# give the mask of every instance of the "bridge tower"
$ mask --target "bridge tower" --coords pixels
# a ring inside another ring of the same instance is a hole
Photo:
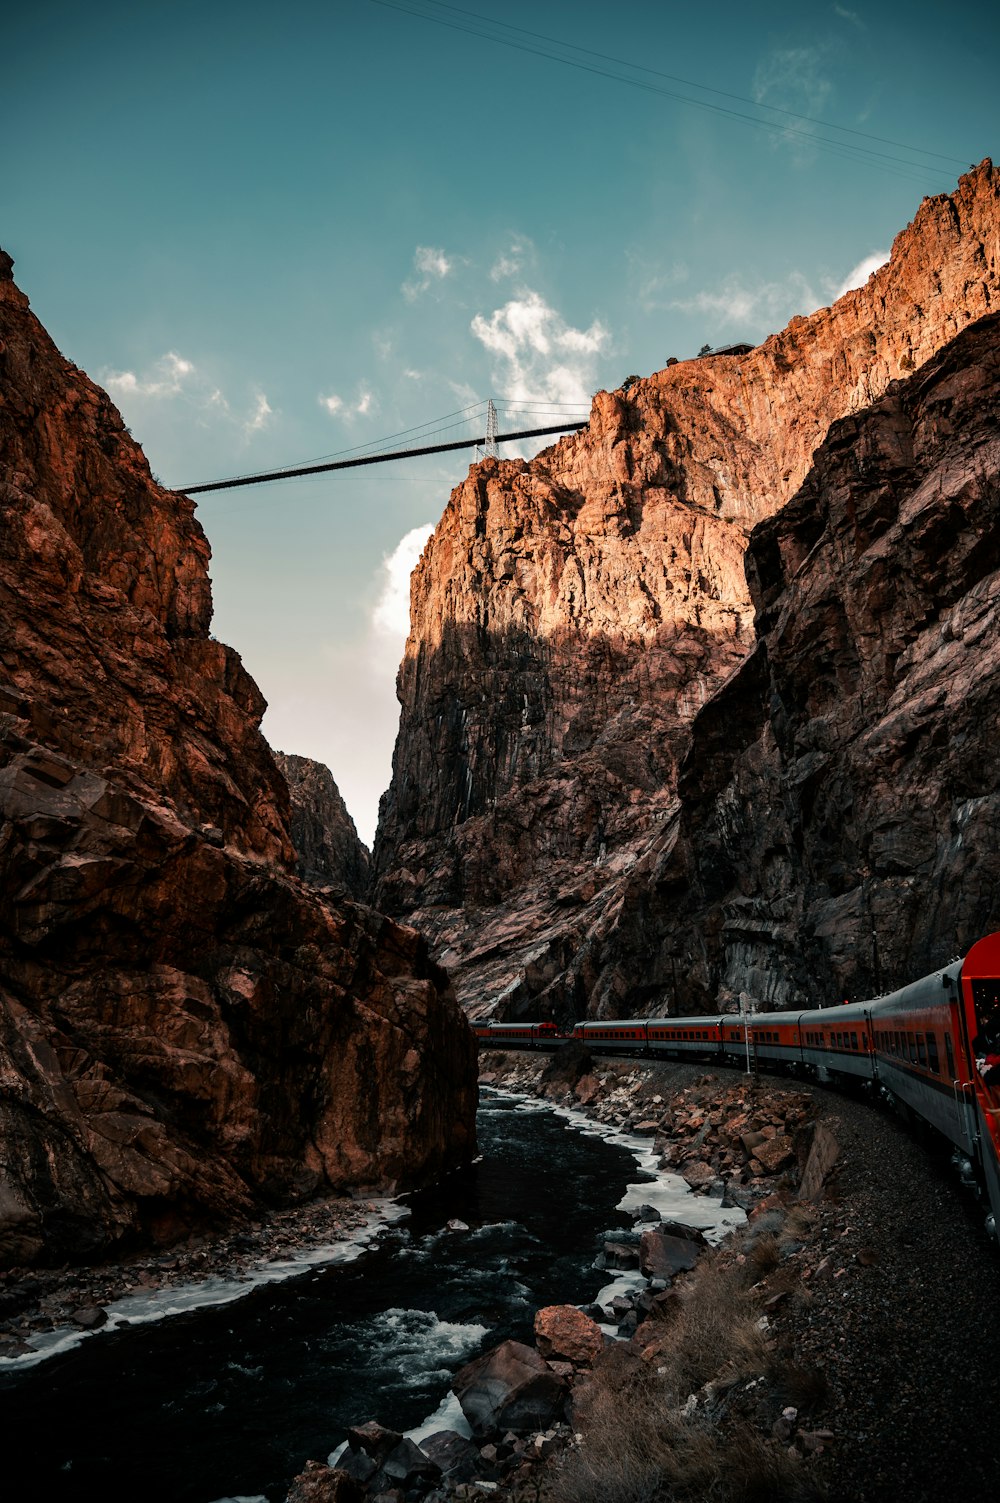
[[[492,397],[487,402],[486,426],[485,441],[481,448],[476,446],[476,459],[489,457],[498,458],[497,436],[498,432],[498,419],[496,410]]]

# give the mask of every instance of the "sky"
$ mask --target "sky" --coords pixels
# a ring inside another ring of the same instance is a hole
[[[710,345],[761,338],[864,280],[927,194],[950,191],[966,167],[1000,151],[1000,12],[994,4],[716,0],[712,7],[662,0],[466,0],[286,0],[280,5],[183,0],[88,4],[42,0],[5,18],[0,243],[16,260],[15,277],[61,350],[110,392],[161,481],[173,488],[378,448],[481,435],[485,401],[496,399],[502,432],[585,417],[591,394]],[[409,569],[473,457],[471,450],[201,496],[197,512],[213,549],[214,634],[237,649],[270,703],[262,728],[272,745],[330,765],[363,839],[371,842],[398,719],[394,680],[406,632]]]

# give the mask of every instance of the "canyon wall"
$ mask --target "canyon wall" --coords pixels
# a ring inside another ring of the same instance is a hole
[[[59,355],[12,280],[10,257],[0,257],[0,1265],[93,1257],[130,1240],[171,1240],[191,1228],[239,1219],[263,1204],[299,1199],[326,1188],[423,1183],[474,1153],[475,1067],[473,1043],[450,986],[421,937],[363,906],[319,894],[295,876],[287,787],[258,729],[265,702],[235,653],[210,637],[209,548],[188,499],[158,487],[108,397]]]
[[[413,578],[410,634],[398,682],[402,712],[391,787],[383,802],[375,853],[376,902],[427,932],[454,973],[465,1005],[512,1015],[550,1010],[565,1020],[591,1004],[593,983],[573,957],[615,918],[633,869],[675,819],[678,767],[688,750],[692,719],[745,657],[753,642],[752,609],[742,561],[751,528],[780,510],[799,488],[832,421],[864,409],[997,303],[1000,293],[1000,176],[988,160],[961,180],[954,194],[926,200],[894,244],[890,261],[862,287],[771,337],[751,353],[687,360],[594,401],[589,426],[529,462],[484,460],[454,492]],[[630,1005],[644,1005],[639,964]]]
[[[1000,313],[972,325],[917,373],[868,410],[834,425],[796,499],[753,532],[746,561],[758,626],[754,651],[697,719],[681,780],[678,818],[631,874],[620,905],[574,958],[596,1007],[614,1016],[635,999],[635,955],[642,955],[646,993],[661,1009],[676,1000],[689,1013],[735,1003],[743,992],[758,1006],[811,1006],[878,994],[948,963],[1000,922]]]
[[[274,762],[287,782],[291,803],[290,832],[295,847],[298,874],[311,884],[342,886],[354,898],[362,900],[367,896],[370,870],[370,853],[362,843],[330,770],[323,764],[302,756],[274,751]]]

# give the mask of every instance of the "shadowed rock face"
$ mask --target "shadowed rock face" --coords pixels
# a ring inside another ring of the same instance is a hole
[[[291,833],[297,856],[297,870],[305,880],[318,885],[332,884],[344,886],[357,900],[366,898],[369,878],[370,854],[361,841],[330,770],[324,765],[305,757],[275,752],[274,761],[287,782],[291,800]]]
[[[207,544],[188,500],[159,488],[106,396],[57,353],[15,286],[7,256],[0,259],[0,960],[0,1265],[95,1256],[121,1240],[170,1239],[195,1226],[236,1219],[262,1203],[299,1199],[323,1188],[424,1182],[474,1152],[475,1048],[445,976],[418,935],[350,901],[335,905],[294,876],[287,789],[257,728],[265,703],[234,652],[211,640]]]
[[[402,710],[391,788],[384,799],[374,859],[376,902],[418,924],[452,968],[465,1005],[510,1016],[552,1012],[565,1020],[603,1001],[593,935],[615,927],[631,874],[646,870],[676,812],[677,770],[688,750],[692,720],[745,657],[753,643],[752,608],[742,561],[751,528],[778,512],[794,496],[832,422],[866,407],[1000,298],[1000,176],[987,161],[946,197],[924,200],[911,226],[896,239],[891,260],[866,285],[773,336],[750,354],[687,361],[594,401],[589,426],[530,462],[485,460],[453,494],[413,578],[410,635],[398,682]],[[631,1008],[663,1003],[663,976],[648,976],[638,954],[626,990]]]
[[[634,956],[640,952],[660,1005],[671,996],[672,974],[683,976],[682,1008],[697,1013],[746,991],[759,1005],[803,1007],[886,991],[948,962],[1000,922],[1000,496],[1000,313],[971,326],[912,379],[899,383],[871,410],[835,424],[796,500],[754,532],[746,559],[759,632],[756,649],[697,719],[680,784],[680,817],[630,881],[619,914],[595,932],[578,984],[594,987],[607,1010],[628,1006],[634,994]]]

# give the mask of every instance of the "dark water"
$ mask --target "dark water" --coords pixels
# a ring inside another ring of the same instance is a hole
[[[404,1430],[433,1413],[447,1392],[451,1375],[474,1355],[508,1337],[528,1338],[535,1308],[552,1303],[582,1303],[592,1298],[608,1277],[591,1267],[601,1231],[628,1223],[614,1208],[638,1171],[628,1151],[575,1131],[549,1111],[520,1109],[508,1099],[490,1096],[479,1109],[481,1162],[412,1200],[412,1215],[358,1262],[260,1288],[236,1303],[102,1334],[34,1368],[0,1376],[0,1452],[5,1498],[202,1503],[241,1495],[279,1500],[307,1457],[325,1460],[350,1425],[373,1417]],[[469,1223],[468,1233],[446,1231],[451,1217]]]

